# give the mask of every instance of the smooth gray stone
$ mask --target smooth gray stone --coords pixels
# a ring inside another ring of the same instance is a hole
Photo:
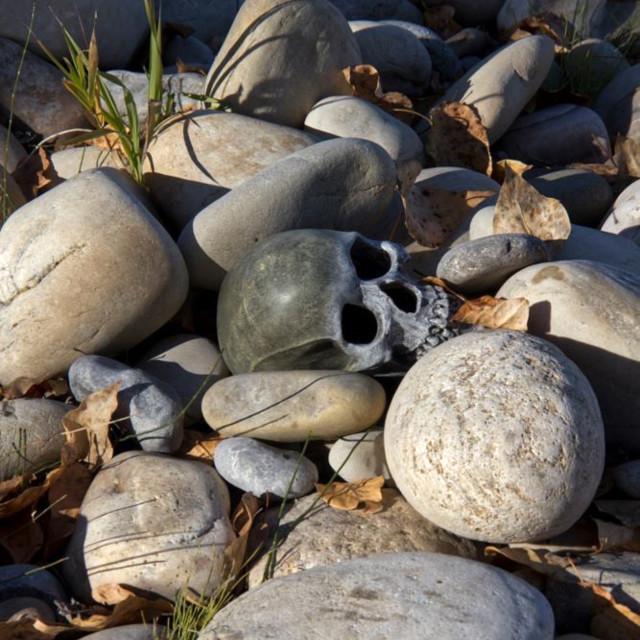
[[[419,39],[428,52],[430,56],[434,71],[438,72],[444,80],[451,81],[455,80],[462,75],[463,69],[459,59],[452,47],[439,36],[436,32],[429,28],[412,22],[397,20],[381,20],[378,24],[393,26],[407,30]]]
[[[349,20],[377,20],[392,19],[412,22],[421,25],[423,21],[420,9],[410,0],[330,0],[345,16]]]
[[[212,466],[199,461],[137,451],[131,451],[117,455],[100,469],[86,493],[65,556],[69,558],[61,567],[66,582],[77,598],[84,602],[91,602],[91,591],[102,585],[123,584],[150,591],[173,601],[178,591],[188,586],[207,597],[214,594],[224,579],[225,549],[236,540],[229,518],[230,499],[227,486]]]
[[[490,44],[490,39],[486,31],[476,28],[468,27],[458,32],[446,40],[446,42],[460,59],[468,56],[484,54],[487,48]]]
[[[554,57],[553,41],[545,36],[532,36],[515,41],[501,48],[483,60],[469,71],[451,86],[443,98],[444,101],[459,101],[476,107],[487,130],[489,141],[492,145],[507,131],[527,103],[539,88],[550,70]]]
[[[52,64],[48,63],[29,51],[25,54],[15,94],[13,97],[14,88],[23,53],[23,47],[12,40],[0,38],[0,108],[5,113],[12,111],[16,119],[38,134],[45,137],[72,128],[86,126],[86,120],[80,103],[62,86],[63,74]]]
[[[111,168],[102,168],[80,173],[26,204],[8,218],[0,231],[0,384],[7,384],[21,376],[42,380],[63,372],[83,353],[119,353],[141,342],[174,316],[186,298],[188,286],[187,271],[178,247],[146,206],[142,190],[128,175]]]
[[[572,223],[584,226],[595,227],[602,221],[613,202],[613,191],[605,178],[591,171],[575,169],[545,170],[540,170],[527,171],[523,177],[533,185],[542,195],[560,200],[567,212]]]
[[[361,63],[361,55],[356,41],[344,16],[327,0],[247,0],[240,9],[210,70],[205,82],[205,93],[230,105],[234,112],[289,126],[300,127],[311,108],[318,100],[329,95],[351,95],[352,91],[342,72],[345,67]]]
[[[274,498],[294,498],[303,496],[311,492],[318,479],[318,470],[312,462],[304,457],[300,461],[300,455],[295,451],[279,449],[248,437],[233,437],[221,441],[216,448],[214,458],[216,470],[228,483],[246,492],[250,492],[259,497],[268,493]]]
[[[496,640],[552,640],[554,621],[550,606],[542,594],[522,580],[502,570],[472,560],[425,552],[408,553],[393,553],[358,559],[313,569],[273,580],[243,595],[225,607],[199,636],[197,640],[218,640],[226,636],[251,639],[272,637],[281,640],[296,640],[321,637],[327,640],[398,638],[405,640],[455,640],[484,638]]]
[[[229,373],[217,346],[206,338],[190,334],[180,334],[160,340],[148,349],[137,363],[138,368],[170,386],[178,392],[183,407],[187,407],[186,414],[193,422],[202,419],[201,400],[210,387]]]
[[[428,91],[432,68],[431,56],[417,37],[407,30],[396,26],[367,21],[354,21],[349,23],[361,52],[363,63],[374,66],[380,75],[380,80],[383,91],[398,91],[410,97],[423,97]]]
[[[161,4],[156,1],[156,10],[161,9],[162,21],[166,24],[179,24],[191,27],[194,31],[193,35],[206,43],[215,38],[222,39],[228,32],[243,0],[162,0]]]
[[[591,107],[600,115],[607,128],[613,143],[618,133],[628,137],[637,137],[640,132],[640,63],[618,73],[601,91]]]
[[[616,487],[620,489],[635,500],[640,500],[640,460],[633,460],[617,466],[612,469],[612,474]]]
[[[572,91],[580,95],[595,98],[602,90],[617,74],[628,69],[630,65],[624,56],[612,43],[602,40],[591,38],[575,44],[565,56],[563,66]]]
[[[640,334],[637,329],[640,315],[640,270],[627,271],[597,262],[585,260],[564,260],[527,267],[510,278],[497,293],[497,297],[524,297],[530,302],[529,332],[557,345],[585,374],[594,390],[604,419],[608,447],[612,450],[618,448],[629,453],[640,452],[640,436],[637,418],[640,408],[640,396],[637,392],[637,381],[640,374]]]
[[[21,48],[24,42],[29,41],[29,50],[47,60],[37,40],[42,42],[58,60],[69,55],[62,28],[56,17],[61,21],[82,48],[87,48],[94,24],[99,48],[100,65],[102,69],[126,67],[148,35],[149,29],[143,2],[124,2],[118,0],[37,0],[2,0],[2,21],[0,25],[0,36],[16,40]],[[29,37],[32,9],[35,4],[33,34]]]
[[[104,167],[108,167],[118,169],[122,169],[122,165],[115,156],[106,149],[91,145],[89,146],[74,147],[52,152],[50,157],[50,161],[57,176],[65,180],[69,179],[83,171]]]
[[[501,137],[498,147],[507,154],[507,157],[516,159],[528,164],[548,166],[563,166],[574,162],[591,163],[603,163],[611,159],[611,150],[608,133],[604,124],[598,115],[587,107],[570,104],[558,104],[517,118],[506,133]]]
[[[0,566],[0,600],[5,600],[10,598],[21,597],[35,598],[44,602],[49,606],[55,608],[54,601],[67,602],[68,598],[65,587],[52,573],[35,565],[29,564],[15,564]]]
[[[548,261],[549,254],[544,242],[533,236],[521,234],[499,234],[464,243],[451,249],[445,254],[438,264],[436,275],[443,280],[456,291],[468,295],[485,294],[499,288],[509,276],[530,265]]]
[[[163,626],[159,626],[148,624],[134,624],[130,625],[124,625],[90,634],[85,636],[86,640],[161,640],[166,637]]]
[[[253,247],[262,240],[278,233],[295,229],[316,228],[358,231],[369,237],[376,237],[387,232],[393,221],[386,218],[393,195],[396,179],[395,165],[387,153],[377,144],[363,140],[347,138],[324,141],[290,155],[261,171],[201,211],[182,231],[178,243],[187,263],[191,284],[207,289],[218,290],[226,273]]]
[[[383,475],[387,486],[395,486],[387,466],[384,449],[383,427],[375,427],[366,432],[356,433],[340,437],[331,447],[328,458],[329,466],[347,482],[352,482]]]
[[[12,622],[25,619],[29,619],[33,620],[38,619],[46,623],[55,624],[56,618],[53,608],[41,599],[25,596],[27,597],[8,597],[0,602],[0,622],[8,621]]]
[[[605,219],[601,227],[602,231],[620,236],[633,242],[640,248],[640,180],[635,180],[618,196],[609,214]]]
[[[478,330],[455,337],[432,349],[409,370],[392,399],[385,421],[385,450],[388,466],[400,492],[418,512],[436,525],[463,537],[501,544],[543,540],[566,531],[586,512],[597,490],[604,466],[605,434],[596,395],[578,366],[550,342],[517,330]],[[527,297],[524,293],[512,295],[500,289],[499,297]]]
[[[175,35],[163,48],[162,60],[165,67],[176,65],[179,59],[185,65],[189,67],[197,65],[203,67],[205,71],[209,69],[214,60],[215,56],[211,48],[204,42],[197,37],[192,35],[185,38],[178,34]]]
[[[449,533],[431,523],[416,512],[398,492],[385,490],[384,508],[370,517],[364,516],[359,512],[335,509],[318,500],[318,494],[307,496],[296,501],[278,522],[278,508],[271,509],[259,515],[255,527],[254,537],[258,537],[263,523],[269,527],[269,541],[262,547],[248,576],[248,587],[251,589],[260,585],[269,556],[265,551],[276,530],[281,534],[286,532],[286,537],[277,551],[273,577],[275,578],[361,557],[369,557],[384,553],[424,551],[481,560],[481,545]],[[250,538],[250,550],[254,540]]]
[[[115,360],[99,356],[83,356],[74,362],[69,371],[69,383],[72,392],[77,401],[82,402],[89,394],[108,387],[119,381],[123,382],[118,393],[118,406],[114,414],[115,419],[129,418],[116,424],[125,432],[130,430],[141,447],[147,452],[173,453],[179,448],[182,441],[183,431],[182,402],[177,392],[169,385],[141,370],[131,368]]]
[[[0,481],[7,480],[18,474],[37,471],[59,460],[61,448],[66,441],[62,419],[72,407],[53,400],[30,398],[0,401]]]
[[[448,0],[447,4],[451,5],[455,10],[455,20],[461,24],[473,26],[494,19],[503,5],[505,0],[489,0],[482,2],[475,0]]]

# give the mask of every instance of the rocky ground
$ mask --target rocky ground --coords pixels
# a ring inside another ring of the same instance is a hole
[[[163,0],[159,25],[149,0],[45,0],[29,3],[10,0],[0,19],[0,385],[0,638],[125,640],[338,639],[626,640],[640,637],[640,77],[638,3],[621,0],[450,1],[445,5],[429,0]]]

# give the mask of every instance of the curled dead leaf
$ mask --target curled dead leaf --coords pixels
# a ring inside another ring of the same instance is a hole
[[[117,395],[122,383],[118,381],[109,387],[95,392],[86,397],[79,407],[67,413],[63,419],[67,440],[62,450],[63,465],[69,465],[73,462],[83,460],[92,465],[101,465],[109,461],[113,456],[113,448],[109,439],[109,425],[113,414],[117,407],[118,402]]]
[[[493,164],[493,170],[491,175],[492,179],[502,185],[504,182],[506,175],[506,168],[508,167],[513,171],[519,175],[523,175],[527,171],[532,168],[532,165],[527,164],[517,160],[508,159],[506,160],[499,160]]]
[[[553,575],[559,572],[563,573],[566,568],[571,566],[571,560],[567,558],[552,553],[545,549],[519,548],[514,548],[510,546],[500,548],[493,546],[486,546],[484,552],[487,557],[501,556],[507,558],[512,561],[530,568],[540,573],[547,575]]]
[[[505,164],[505,179],[500,191],[495,207],[495,212],[493,220],[493,230],[495,234],[516,233],[522,233],[535,236],[543,240],[565,240],[570,236],[571,226],[567,212],[559,200],[543,196],[508,164]]]
[[[40,500],[60,477],[62,473],[62,468],[58,468],[48,473],[42,483],[34,486],[27,486],[19,493],[13,497],[8,497],[13,494],[6,495],[4,500],[0,504],[0,520],[8,518],[33,505]],[[29,482],[37,482],[36,476],[29,476]]]
[[[350,483],[344,483],[334,482],[328,485],[316,484],[316,489],[324,502],[337,509],[344,510],[360,510],[365,514],[372,514],[381,511],[383,498],[382,488],[384,483],[384,479],[382,475],[376,477]]]
[[[441,287],[450,294],[462,301],[466,301],[466,298],[462,295],[454,291],[441,279],[437,277],[433,276],[426,276],[420,280],[421,284],[429,284]]]
[[[444,102],[439,104],[430,111],[432,125],[429,131],[429,140],[427,146],[427,152],[437,166],[450,166],[468,168],[490,176],[492,172],[492,160],[490,152],[487,130],[476,107],[458,102]]]
[[[50,624],[38,619],[25,618],[15,621],[0,622],[0,637],[3,640],[51,640],[64,633],[68,633],[74,629],[70,625]]]
[[[456,192],[444,189],[432,187],[421,187],[416,184],[407,197],[405,203],[405,223],[407,230],[413,239],[423,246],[430,248],[436,248],[446,241],[447,237],[488,198],[496,194],[492,191],[477,191],[471,190]]]
[[[26,397],[31,398],[45,398],[66,396],[69,392],[69,387],[67,381],[63,378],[58,378],[40,381],[25,377],[20,377],[2,389],[1,397],[7,400]]]
[[[182,444],[177,455],[183,456],[188,458],[210,462],[212,461],[217,446],[224,438],[216,433],[204,434],[198,431],[191,429],[185,429]]]
[[[13,172],[12,176],[21,188],[25,196],[30,200],[59,184],[65,181],[59,177],[50,161],[49,155],[43,147],[39,147],[36,153],[32,153],[21,161]]]
[[[453,317],[451,321],[467,324],[484,326],[493,329],[507,329],[519,331],[527,331],[529,314],[529,302],[523,298],[506,299],[493,297],[488,294],[477,299],[465,301]]]

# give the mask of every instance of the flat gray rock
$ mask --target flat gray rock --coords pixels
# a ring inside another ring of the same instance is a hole
[[[276,161],[317,142],[318,138],[310,133],[237,114],[219,111],[199,110],[186,115],[164,129],[150,145],[144,180],[158,206],[177,229],[182,229],[194,216],[208,205]]]
[[[215,38],[221,41],[227,33],[236,15],[241,2],[237,0],[194,0],[163,0],[161,5],[162,19],[165,24],[181,24],[193,29],[194,36],[208,42]],[[157,3],[156,10],[161,6]]]
[[[498,50],[471,69],[448,90],[443,99],[447,101],[459,101],[476,107],[487,129],[489,142],[493,144],[505,133],[543,82],[552,64],[554,55],[553,41],[545,36],[533,36],[518,40]]]
[[[618,133],[628,137],[636,137],[640,131],[640,63],[618,73],[601,91],[591,107],[601,116],[607,128],[613,144]]]
[[[242,437],[233,437],[221,441],[216,448],[214,458],[216,469],[228,483],[246,492],[250,492],[259,497],[268,493],[274,498],[292,498],[304,496],[312,491],[318,479],[318,472],[316,466],[304,456],[301,461],[299,454],[295,451],[279,449],[250,438]]]
[[[228,638],[296,640],[321,637],[326,640],[398,638],[405,640],[476,640],[480,637],[495,640],[552,640],[554,625],[553,615],[547,601],[537,590],[518,578],[499,569],[467,559],[425,552],[393,553],[350,561],[313,569],[273,580],[243,595],[219,612],[213,622],[198,636],[198,640],[224,640]]]
[[[218,290],[226,273],[252,248],[262,240],[278,233],[295,229],[319,228],[361,232],[370,237],[388,230],[393,221],[387,219],[396,179],[395,165],[387,153],[377,144],[363,140],[346,138],[324,141],[290,155],[261,171],[201,211],[185,228],[181,234],[178,243],[187,263],[191,284],[207,289]]]
[[[318,370],[314,371],[278,371],[238,374],[219,381],[205,395],[202,402],[202,412],[208,425],[223,436],[245,436],[280,442],[304,442],[309,435],[317,439],[329,440],[370,427],[382,416],[386,403],[385,391],[378,382],[366,375],[341,371]]]
[[[202,462],[149,453],[131,451],[117,455],[98,472],[84,498],[73,534],[65,553],[69,560],[62,564],[62,572],[72,592],[84,602],[89,602],[92,589],[109,584],[127,584],[140,589],[152,591],[173,600],[177,591],[188,586],[205,595],[215,592],[223,579],[224,551],[236,539],[228,516],[230,504],[227,486],[211,466]]]
[[[21,376],[42,380],[64,371],[83,354],[120,352],[137,344],[172,318],[186,299],[188,280],[184,261],[175,243],[146,207],[139,188],[129,177],[114,169],[103,168],[81,173],[23,206],[7,220],[0,231],[0,384],[7,384]]]
[[[601,226],[601,230],[611,234],[615,234],[632,242],[638,247],[640,247],[640,180],[635,180],[619,195],[609,213]]]
[[[457,291],[466,295],[472,295],[488,293],[500,287],[507,278],[523,268],[549,259],[549,252],[544,242],[533,236],[521,234],[499,234],[461,244],[449,250],[438,263],[436,275]]]
[[[19,398],[19,399],[0,401],[0,481],[9,479],[16,475],[26,472],[36,472],[59,460],[61,449],[66,441],[62,419],[72,407],[53,400],[32,398]]]
[[[566,260],[527,267],[510,278],[498,291],[497,296],[507,298],[524,297],[530,302],[529,331],[555,344],[582,369],[595,391],[604,420],[608,447],[614,449],[618,447],[629,453],[640,451],[640,434],[638,430],[637,416],[640,409],[640,397],[637,392],[637,382],[640,371],[640,336],[638,332],[638,319],[640,315],[640,280],[637,272],[625,271],[602,263],[583,260]]]
[[[480,545],[453,535],[431,523],[416,512],[398,492],[384,489],[384,509],[372,515],[365,515],[361,512],[336,509],[319,500],[318,494],[299,499],[286,513],[278,525],[278,509],[271,509],[258,517],[254,536],[259,537],[263,522],[268,527],[271,536],[276,530],[286,536],[277,551],[273,577],[276,578],[326,565],[392,552],[427,551],[481,560]],[[250,589],[261,585],[269,556],[264,550],[269,548],[270,537],[263,544],[248,577],[248,585]],[[257,544],[258,540],[251,540],[249,544]]]
[[[385,450],[388,466],[399,491],[420,514],[439,526],[458,535],[494,543],[522,542],[549,538],[568,530],[584,513],[594,497],[604,466],[604,429],[596,397],[582,371],[553,344],[522,332],[499,330],[481,330],[460,335],[436,347],[416,363],[402,381],[391,402],[385,422]]]
[[[311,108],[320,99],[329,95],[351,95],[351,90],[342,73],[343,68],[362,63],[358,46],[345,18],[328,0],[302,0],[292,3],[288,0],[248,0],[242,5],[210,70],[205,83],[205,93],[229,104],[234,112],[289,126],[300,127]]]
[[[69,371],[69,384],[76,401],[81,402],[90,394],[110,386],[120,380],[121,385],[118,395],[118,405],[114,415],[118,421],[117,426],[124,436],[132,434],[144,451],[162,453],[174,453],[181,445],[183,433],[183,405],[177,392],[168,384],[139,369],[131,368],[115,360],[99,356],[84,356],[75,361]]]

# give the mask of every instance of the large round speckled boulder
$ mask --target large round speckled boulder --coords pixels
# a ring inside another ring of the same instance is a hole
[[[272,580],[238,598],[225,607],[199,636],[198,640],[264,639],[291,640],[318,638],[325,640],[376,640],[396,638],[404,640],[460,640],[464,639],[519,640],[553,640],[554,619],[550,606],[542,594],[524,581],[500,569],[471,560],[436,553],[415,552],[411,553],[392,553],[335,564]]]
[[[385,425],[385,450],[390,471],[400,491],[422,515],[441,527],[464,537],[498,543],[543,539],[564,532],[583,514],[595,494],[604,465],[604,433],[596,397],[582,372],[554,345],[525,333],[500,330],[469,333],[445,342],[420,359],[407,374],[391,402]]]

